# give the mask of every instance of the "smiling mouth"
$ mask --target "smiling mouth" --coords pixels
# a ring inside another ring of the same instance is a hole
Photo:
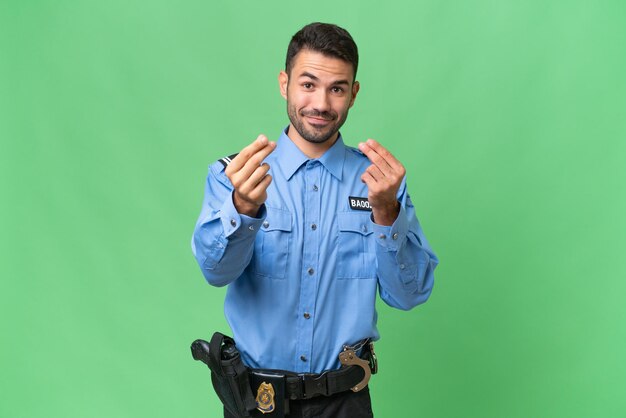
[[[332,124],[335,119],[333,115],[323,114],[303,114],[304,117],[309,125],[316,129],[323,129],[328,127]]]
[[[337,116],[331,112],[322,112],[311,110],[307,111],[301,111],[300,115],[307,119],[311,124],[326,125],[335,120]]]
[[[306,116],[306,117],[310,124],[317,125],[326,125],[330,123],[332,121],[329,119],[320,118],[318,117]]]

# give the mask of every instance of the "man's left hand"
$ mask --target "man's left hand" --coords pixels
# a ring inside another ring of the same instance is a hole
[[[372,163],[361,176],[361,180],[368,186],[368,200],[372,209],[374,222],[380,225],[391,226],[396,219],[400,209],[400,205],[396,197],[398,191],[406,172],[404,167],[392,154],[376,141],[369,138],[366,142],[359,144],[359,148],[368,158]]]

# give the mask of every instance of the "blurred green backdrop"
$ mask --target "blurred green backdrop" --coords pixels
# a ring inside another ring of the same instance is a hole
[[[190,358],[190,341],[227,328],[222,311],[224,290],[207,286],[190,252],[190,236],[199,211],[207,164],[244,146],[262,132],[275,139],[288,121],[276,81],[290,36],[306,23],[318,20],[338,23],[351,31],[361,50],[361,93],[342,132],[349,145],[373,136],[401,157],[408,170],[410,190],[423,226],[441,260],[431,301],[411,312],[394,311],[380,303],[380,374],[371,382],[376,416],[445,418],[618,417],[626,411],[626,270],[624,266],[626,151],[626,4],[622,1],[395,1],[381,2],[139,1],[4,0],[0,2],[0,346],[0,416],[4,418],[70,417],[219,417],[220,409],[206,369]]]

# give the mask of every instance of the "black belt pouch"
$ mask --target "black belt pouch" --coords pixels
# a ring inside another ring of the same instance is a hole
[[[240,357],[239,353],[235,348],[235,343],[233,339],[215,331],[209,344],[209,367],[211,371],[211,378],[214,389],[227,410],[233,415],[240,417],[247,417],[251,416],[250,411],[256,409],[256,402],[250,387],[248,372]]]

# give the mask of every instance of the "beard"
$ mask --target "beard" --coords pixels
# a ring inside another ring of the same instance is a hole
[[[346,120],[348,115],[348,109],[340,118],[336,112],[332,111],[322,112],[315,110],[303,110],[298,111],[295,106],[287,101],[287,111],[291,124],[302,138],[309,142],[318,144],[326,142],[337,133]],[[312,117],[321,118],[332,123],[319,127],[312,126],[309,128],[305,124],[304,117]]]

